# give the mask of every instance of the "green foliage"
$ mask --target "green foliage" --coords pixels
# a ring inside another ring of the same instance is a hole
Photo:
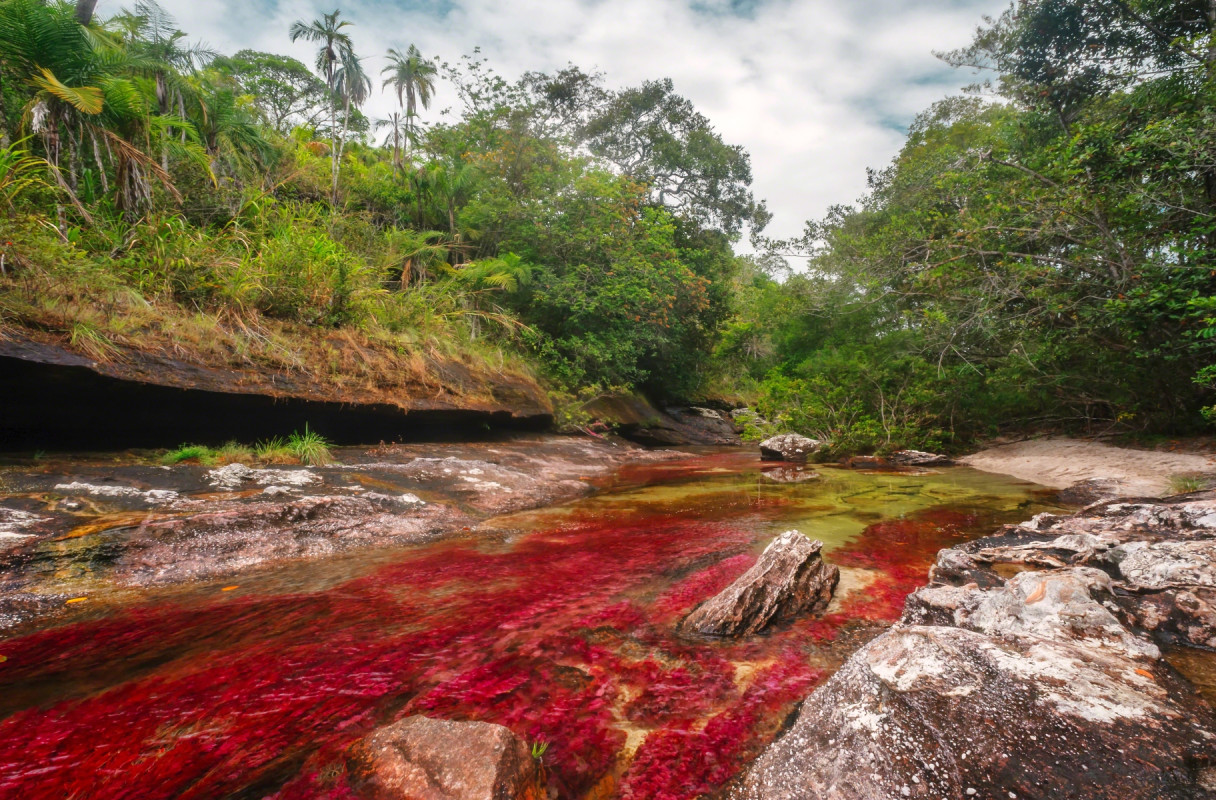
[[[754,289],[720,345],[726,358],[773,348],[764,388],[768,410],[847,449],[880,449],[918,442],[927,449],[1019,427],[1187,432],[1200,425],[1200,409],[1211,404],[1213,347],[1216,172],[1209,167],[1216,152],[1212,108],[1216,63],[1191,45],[1209,34],[1201,16],[1176,15],[1163,4],[1041,0],[1024,4],[980,30],[974,46],[950,55],[950,61],[995,69],[1006,105],[958,97],[936,104],[913,123],[904,148],[888,169],[870,174],[870,192],[857,207],[839,208],[809,227],[801,241],[776,243],[773,250],[796,247],[809,256],[807,275],[788,278],[780,289],[791,317],[766,325],[760,315],[773,305]]]
[[[1187,475],[1173,475],[1169,478],[1171,494],[1183,494],[1193,492],[1201,491],[1207,488],[1209,484],[1209,480],[1201,476]]]
[[[184,444],[175,450],[167,452],[161,459],[162,463],[166,465],[172,465],[189,461],[195,461],[206,466],[212,466],[216,461],[216,452],[211,448],[201,445],[192,445]]]
[[[286,441],[286,447],[301,463],[314,466],[319,466],[332,463],[333,459],[329,446],[329,440],[312,430],[306,425],[303,433],[293,432]]]

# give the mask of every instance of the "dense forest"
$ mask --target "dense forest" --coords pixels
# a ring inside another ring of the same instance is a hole
[[[1202,429],[1216,382],[1216,15],[1205,0],[1036,0],[982,23],[971,46],[941,56],[984,82],[921,113],[893,164],[870,172],[866,196],[809,224],[797,241],[764,238],[767,209],[752,193],[749,158],[663,78],[620,89],[578,67],[504,78],[477,52],[447,63],[403,42],[380,73],[367,74],[355,27],[339,11],[295,23],[282,37],[315,46],[315,64],[265,52],[217,53],[193,41],[151,0],[108,19],[93,19],[92,2],[0,1],[0,328],[54,331],[79,352],[105,360],[117,344],[343,378],[317,334],[334,331],[396,355],[434,353],[537,375],[567,409],[603,392],[637,391],[654,400],[752,402],[774,425],[831,440],[836,452],[882,451],[907,446],[949,448],[1010,429],[1075,429],[1172,434]],[[374,92],[390,92],[399,109],[382,120],[361,112]],[[430,125],[420,119],[431,106],[451,109]]]

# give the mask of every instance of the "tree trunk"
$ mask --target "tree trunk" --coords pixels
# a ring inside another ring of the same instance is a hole
[[[336,158],[334,162],[332,193],[332,206],[336,209],[338,201],[338,182],[340,167],[340,161],[348,128],[350,104],[350,98],[347,96],[344,107],[344,121],[341,136],[337,142]]]
[[[103,194],[108,195],[109,191],[109,187],[105,164],[104,164],[101,153],[95,133],[90,130],[90,134],[92,141],[94,158],[97,166],[99,177],[101,183]]]
[[[76,0],[75,15],[78,22],[82,25],[89,25],[93,16],[97,0]]]
[[[4,88],[2,79],[0,79],[0,147],[8,147],[11,143],[7,121],[7,113],[4,101]]]

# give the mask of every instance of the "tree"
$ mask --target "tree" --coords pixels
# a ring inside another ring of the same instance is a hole
[[[126,49],[144,71],[151,72],[155,81],[155,93],[159,114],[163,117],[174,116],[185,119],[187,96],[193,89],[183,77],[214,58],[215,52],[199,43],[187,46],[183,44],[187,34],[177,28],[175,20],[153,0],[138,0],[133,12],[126,12],[110,21],[111,25],[119,26],[130,37]],[[161,169],[168,170],[168,142],[161,142]],[[189,132],[182,127],[176,131],[181,142],[186,142]],[[172,126],[164,126],[166,137],[175,132]]]
[[[428,109],[433,95],[438,68],[431,60],[425,59],[415,45],[411,44],[404,55],[394,48],[389,50],[387,54],[390,63],[382,70],[382,74],[388,73],[389,77],[383,81],[382,87],[392,86],[405,113],[406,137],[407,146],[417,139],[416,124],[417,106]]]
[[[76,0],[75,13],[76,20],[82,25],[89,25],[91,21],[98,0]]]
[[[691,102],[675,93],[670,78],[611,93],[604,105],[594,111],[580,135],[593,154],[606,160],[624,174],[649,186],[652,201],[705,226],[718,227],[733,236],[747,223],[755,229],[763,228],[768,216],[762,204],[755,201],[749,189],[752,178],[749,157],[741,147],[726,144],[704,116],[695,110]]]
[[[332,205],[337,207],[337,192],[340,158],[339,136],[336,117],[339,94],[337,80],[345,65],[351,62],[357,62],[353,50],[353,43],[349,35],[342,30],[352,24],[347,21],[339,21],[340,11],[336,10],[330,14],[323,14],[320,19],[315,19],[308,23],[298,20],[291,25],[290,36],[293,42],[302,39],[309,42],[320,43],[315,63],[317,71],[323,76],[330,93],[328,98],[331,142]],[[349,80],[355,76],[349,74],[347,84],[353,88],[357,81]]]
[[[352,105],[358,115],[357,109],[369,98],[371,87],[371,80],[362,67],[360,59],[350,52],[336,71],[334,82],[336,94],[340,97],[343,103],[343,114],[341,134],[337,139],[336,163],[340,164],[352,118]],[[333,175],[332,193],[334,206],[337,204],[338,180],[338,172],[335,168]],[[367,119],[359,115],[359,119],[364,130],[366,130]]]
[[[266,122],[282,135],[297,126],[315,127],[318,121],[327,113],[330,91],[326,84],[318,79],[304,64],[290,57],[250,50],[243,50],[230,57],[219,57],[212,62],[211,67],[235,80],[243,94],[248,95]]]

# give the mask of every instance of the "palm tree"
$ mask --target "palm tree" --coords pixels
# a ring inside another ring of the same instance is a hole
[[[386,127],[390,129],[390,133],[385,137],[385,147],[391,142],[392,146],[394,172],[401,167],[401,141],[406,131],[404,117],[398,112],[392,112],[387,118],[377,119],[373,126],[378,130]]]
[[[335,73],[335,93],[343,100],[344,110],[341,135],[337,140],[337,163],[340,163],[351,119],[351,110],[352,104],[357,108],[367,101],[371,91],[371,80],[363,69],[360,59],[350,51]],[[338,173],[336,169],[333,173],[333,205],[337,206]]]
[[[341,30],[352,23],[338,20],[341,11],[336,10],[331,14],[323,14],[321,19],[315,19],[309,23],[299,20],[291,24],[290,35],[292,42],[302,39],[309,42],[317,42],[321,44],[317,54],[316,69],[323,76],[330,91],[329,100],[330,133],[332,138],[331,155],[331,167],[333,186],[332,204],[337,205],[337,181],[339,166],[339,152],[336,116],[337,87],[336,83],[339,72],[346,62],[354,59],[353,43],[349,35]]]
[[[110,22],[128,35],[127,49],[130,56],[154,77],[157,106],[161,117],[174,115],[182,119],[186,117],[187,95],[192,94],[192,87],[184,76],[192,73],[217,56],[214,51],[199,43],[185,45],[186,34],[177,28],[175,19],[153,0],[140,0],[135,4],[134,12],[126,12]],[[166,134],[176,133],[183,144],[188,141],[188,133],[183,127],[165,126]],[[163,169],[168,170],[169,147],[166,141],[161,147],[161,164]]]
[[[148,104],[136,83],[124,76],[140,71],[141,64],[118,42],[103,33],[80,26],[71,6],[44,3],[40,0],[10,0],[0,3],[0,65],[34,90],[23,115],[29,129],[41,142],[53,181],[68,195],[86,220],[90,217],[76,196],[77,176],[86,158],[84,150],[86,135],[92,144],[92,154],[104,191],[109,191],[101,142],[113,166],[116,207],[131,214],[151,202],[150,178],[156,178],[175,199],[179,198],[167,174],[144,149],[156,135],[165,133],[166,119],[151,116]],[[185,141],[172,149],[189,159],[199,160],[202,150]],[[176,120],[173,124],[193,135],[193,126]]]
[[[387,54],[390,64],[382,70],[382,74],[391,73],[383,82],[382,88],[393,86],[406,117],[407,143],[416,137],[415,123],[418,103],[427,110],[434,92],[437,67],[432,61],[425,59],[415,45],[411,44],[404,55],[395,48],[389,49]]]

